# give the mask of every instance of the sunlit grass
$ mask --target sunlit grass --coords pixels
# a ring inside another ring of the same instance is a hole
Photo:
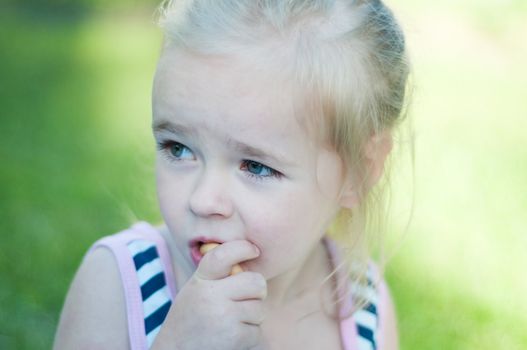
[[[511,36],[527,32],[527,27],[509,19],[521,16],[527,19],[526,12],[514,13],[496,11],[503,19],[482,30],[482,18],[473,14],[488,8],[484,2],[472,8],[464,3],[435,5],[435,12],[422,5],[426,11],[416,12],[410,8],[404,8],[410,21],[407,26],[413,29],[409,35],[415,69],[416,92],[413,110],[416,132],[416,211],[404,245],[389,271],[399,313],[404,348],[473,349],[521,349],[526,347],[527,307],[524,294],[527,290],[527,282],[522,277],[522,267],[527,265],[525,250],[527,243],[524,212],[527,208],[527,143],[523,134],[527,123],[527,102],[522,96],[527,90],[527,72],[524,66],[527,56],[524,42],[510,40]],[[406,196],[401,190],[396,196]]]

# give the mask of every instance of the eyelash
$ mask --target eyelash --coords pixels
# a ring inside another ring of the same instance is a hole
[[[174,145],[179,145],[190,150],[188,147],[178,142],[167,140],[157,142],[157,149],[162,152],[163,156],[170,162],[177,162],[182,161],[170,153],[170,147]],[[277,171],[261,163],[255,161],[249,160],[243,160],[244,165],[245,163],[245,168],[248,168],[247,164],[255,164],[263,166],[265,168],[269,169],[271,175],[267,175],[265,176],[261,175],[257,175],[246,171],[248,177],[261,181],[270,178],[276,178],[280,179],[283,175]]]

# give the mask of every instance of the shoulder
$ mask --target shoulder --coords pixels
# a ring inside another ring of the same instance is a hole
[[[54,349],[90,348],[105,349],[129,349],[126,312],[126,305],[118,265],[113,253],[105,247],[96,247],[86,256],[76,274],[68,292],[61,315],[55,339]]]

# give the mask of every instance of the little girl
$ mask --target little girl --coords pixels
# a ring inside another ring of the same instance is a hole
[[[380,0],[181,0],[164,4],[161,19],[166,38],[153,83],[153,133],[158,145],[156,164],[158,197],[164,224],[155,227],[145,221],[96,242],[85,257],[68,292],[55,341],[55,349],[305,349],[397,349],[397,338],[394,309],[384,282],[365,252],[368,233],[364,230],[374,187],[383,173],[384,162],[392,147],[392,133],[401,120],[408,71],[403,34],[392,14]]]

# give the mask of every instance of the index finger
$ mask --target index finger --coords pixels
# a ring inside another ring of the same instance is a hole
[[[246,240],[236,240],[221,244],[208,252],[201,260],[195,273],[198,278],[210,280],[220,279],[229,276],[233,266],[239,263],[256,258],[260,255],[258,248],[250,242]]]

